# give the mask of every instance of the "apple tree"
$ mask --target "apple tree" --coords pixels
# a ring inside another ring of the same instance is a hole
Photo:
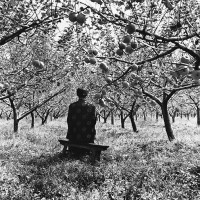
[[[200,123],[200,89],[198,88],[194,89],[196,90],[192,89],[188,90],[186,93],[187,99],[185,99],[185,104],[186,104],[196,110],[197,124],[199,127]]]
[[[199,83],[200,73],[199,67],[200,59],[198,48],[199,34],[198,30],[199,26],[199,22],[197,17],[199,12],[199,5],[198,1],[187,2],[186,0],[172,2],[159,0],[155,2],[145,0],[140,2],[132,1],[95,1],[97,6],[85,3],[82,9],[89,10],[91,12],[86,21],[88,28],[95,30],[95,34],[102,37],[101,41],[98,36],[96,42],[101,48],[97,64],[104,73],[105,80],[107,80],[107,85],[120,84],[120,80],[125,79],[131,74],[133,70],[136,70],[135,76],[139,82],[134,88],[142,89],[143,94],[155,101],[161,108],[167,134],[170,141],[174,139],[173,131],[171,127],[167,105],[171,97],[176,93],[182,90],[188,89],[192,87],[197,87]],[[102,62],[108,64],[102,66]]]

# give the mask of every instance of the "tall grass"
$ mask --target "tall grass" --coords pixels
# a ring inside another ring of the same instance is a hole
[[[156,122],[155,119],[149,119],[145,122],[141,119],[137,121],[139,132],[134,134],[128,121],[125,130],[121,128],[118,120],[115,126],[108,124],[99,123],[96,125],[97,133],[96,143],[101,144],[109,145],[110,147],[107,151],[102,153],[101,161],[95,165],[91,165],[87,156],[78,160],[72,157],[68,156],[63,157],[61,153],[62,147],[58,142],[58,138],[66,136],[67,126],[65,118],[50,122],[43,126],[37,125],[33,130],[29,129],[29,124],[24,121],[21,125],[19,133],[14,138],[12,132],[12,122],[0,121],[1,132],[0,137],[1,141],[0,146],[0,199],[4,200],[17,199],[21,200],[38,199],[62,199],[76,199],[129,200],[140,199],[145,200],[189,199],[194,200],[200,199],[200,160],[199,156],[200,146],[200,132],[193,118],[189,122],[185,119],[179,119],[173,125],[175,135],[177,139],[172,143],[168,142],[162,121]]]

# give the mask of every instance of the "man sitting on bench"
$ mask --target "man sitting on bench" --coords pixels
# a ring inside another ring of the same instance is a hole
[[[78,101],[73,103],[69,105],[68,115],[67,119],[68,127],[67,139],[70,139],[68,140],[77,144],[92,143],[94,143],[94,141],[96,133],[95,127],[96,121],[96,113],[95,106],[87,102],[86,103],[86,98],[89,92],[83,89],[79,88],[77,90]],[[79,155],[83,153],[88,153],[88,151],[83,149],[81,149],[74,147],[69,147],[69,152],[76,153],[74,154]]]

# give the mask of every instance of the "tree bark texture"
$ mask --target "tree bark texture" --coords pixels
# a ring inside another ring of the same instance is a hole
[[[197,116],[196,114],[197,117],[197,125],[200,126],[200,108],[198,106],[196,111],[197,113],[196,112]]]
[[[167,108],[167,102],[164,102],[161,107],[162,111],[162,114],[163,118],[166,131],[169,141],[171,141],[175,139],[175,137],[173,133],[173,131],[171,125],[169,114]]]
[[[137,127],[135,122],[134,117],[131,113],[129,116],[131,123],[133,131],[133,132],[137,132]]]

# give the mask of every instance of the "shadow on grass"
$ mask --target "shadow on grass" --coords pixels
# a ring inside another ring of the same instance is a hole
[[[87,164],[91,164],[91,157],[88,155],[80,155],[80,156],[69,153],[66,153],[65,156],[62,152],[58,152],[54,154],[44,154],[38,157],[32,159],[26,162],[26,165],[31,165],[39,167],[43,167],[45,168],[59,164],[65,162],[81,161],[87,163]]]
[[[87,190],[88,188],[92,188],[100,186],[105,180],[104,174],[104,170],[95,165],[95,167],[88,162],[87,156],[83,156],[79,157],[69,154],[64,155],[58,152],[53,155],[42,155],[39,157],[29,160],[26,164],[26,169],[28,165],[28,170],[19,174],[22,183],[28,184],[32,188],[33,192],[49,198],[49,195],[56,196],[59,192],[59,184],[64,183],[68,185],[68,187],[72,186],[77,188]]]

